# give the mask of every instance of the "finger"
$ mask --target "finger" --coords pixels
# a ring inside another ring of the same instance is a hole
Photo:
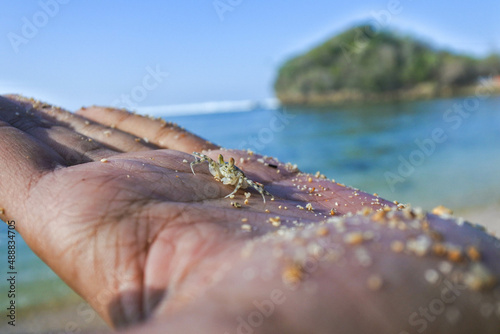
[[[0,174],[0,206],[3,208],[0,211],[0,217],[4,220],[14,217],[20,217],[22,213],[27,211],[23,206],[24,201],[23,194],[27,193],[30,188],[34,186],[43,175],[51,171],[59,166],[65,165],[65,161],[52,147],[41,142],[21,129],[25,129],[45,126],[35,118],[31,117],[21,118],[21,109],[19,105],[10,100],[0,96],[0,163],[2,166],[2,170]],[[20,114],[15,119],[16,113]],[[11,123],[15,124],[17,127],[12,126]]]
[[[107,126],[121,130],[143,139],[162,148],[167,148],[190,153],[194,151],[199,151],[218,148],[218,146],[207,141],[199,137],[172,123],[167,122],[161,119],[155,119],[135,114],[130,113],[125,110],[93,106],[88,108],[83,108],[77,111],[78,114]]]
[[[131,152],[158,149],[159,147],[151,143],[147,143],[142,139],[115,128],[109,127],[81,116],[60,108],[55,108],[45,104],[39,109],[41,117],[49,120],[54,123],[68,128],[90,138],[107,146],[118,152]],[[30,103],[29,99],[17,96],[16,100]]]
[[[73,165],[91,161],[99,160],[116,154],[117,152],[94,140],[57,123],[50,119],[42,117],[45,113],[55,112],[59,108],[48,105],[32,99],[28,99],[20,96],[10,96],[2,99],[6,105],[2,113],[4,121],[24,132],[28,134],[36,140],[48,146],[60,155],[64,160],[66,165]]]

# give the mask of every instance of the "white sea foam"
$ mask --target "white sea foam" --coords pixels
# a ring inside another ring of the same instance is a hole
[[[154,116],[171,116],[190,115],[215,113],[232,112],[246,112],[259,109],[266,109],[273,110],[279,108],[280,104],[276,98],[269,98],[261,101],[247,100],[213,101],[197,103],[170,105],[149,106],[139,107],[136,108],[137,112]]]

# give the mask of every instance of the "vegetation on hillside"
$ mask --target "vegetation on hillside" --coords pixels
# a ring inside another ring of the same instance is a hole
[[[424,42],[409,36],[405,36],[386,30],[377,31],[371,25],[361,25],[343,32],[304,54],[288,60],[280,69],[275,85],[276,96],[285,104],[324,104],[349,101],[404,99],[432,97],[460,93],[475,84],[479,78],[500,73],[500,56],[495,54],[483,59],[436,49]]]

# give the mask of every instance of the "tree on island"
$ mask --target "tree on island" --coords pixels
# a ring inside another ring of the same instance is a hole
[[[482,59],[435,48],[423,41],[388,30],[376,30],[372,25],[361,25],[350,29],[328,40],[322,44],[303,54],[286,61],[280,69],[274,86],[277,97],[285,104],[324,104],[351,101],[382,100],[423,98],[464,93],[481,78],[500,73],[500,55],[494,54]]]

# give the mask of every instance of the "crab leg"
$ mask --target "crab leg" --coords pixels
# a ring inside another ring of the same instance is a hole
[[[266,203],[266,202],[264,194],[271,196],[272,200],[274,197],[274,196],[265,190],[262,185],[259,184],[251,180],[247,179],[246,182],[261,194],[263,198],[263,202]]]
[[[211,159],[205,156],[197,155],[195,157],[196,160],[190,163],[190,167],[194,175],[195,175],[195,173],[193,167],[193,166],[201,163],[205,161],[210,161],[208,160],[209,159]]]
[[[233,192],[229,194],[226,196],[225,197],[225,198],[229,197],[237,192],[242,185],[244,181],[244,178],[240,178],[238,181],[238,182]]]

